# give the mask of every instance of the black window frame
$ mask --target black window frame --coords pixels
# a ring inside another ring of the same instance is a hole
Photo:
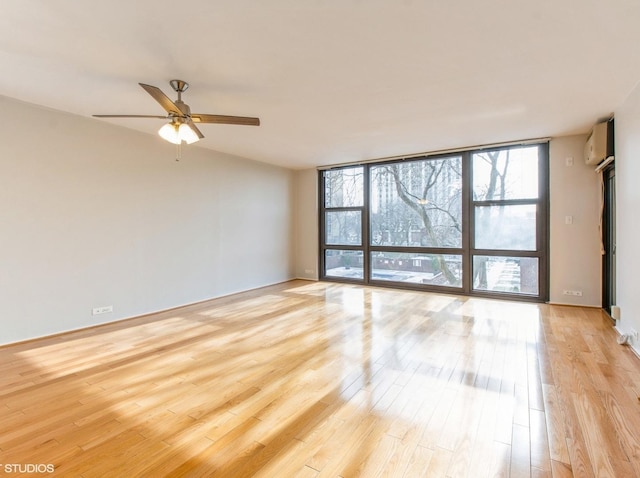
[[[533,141],[524,143],[477,148],[441,154],[420,155],[387,161],[374,161],[340,166],[319,170],[318,180],[319,202],[319,279],[325,281],[351,283],[482,297],[538,302],[548,302],[549,291],[549,141]],[[370,169],[377,166],[411,161],[444,159],[449,157],[461,157],[462,191],[462,204],[461,219],[463,232],[461,246],[457,248],[370,245]],[[538,146],[538,197],[534,199],[473,200],[473,155],[477,153],[513,149]],[[531,251],[496,249],[475,249],[475,207],[486,205],[510,205],[512,204],[535,204],[537,212],[536,217],[536,249]],[[462,273],[461,287],[413,283],[372,279],[371,274],[371,252],[387,252],[454,255],[461,255]],[[538,295],[473,289],[473,257],[477,255],[488,256],[533,257],[538,258]],[[356,167],[363,167],[363,206],[353,207],[326,207],[324,174],[328,170],[333,171]],[[327,211],[361,211],[362,245],[349,245],[326,244],[326,223],[325,219]],[[325,255],[328,250],[358,251],[362,253],[363,261],[363,279],[333,276],[327,276],[325,268]]]

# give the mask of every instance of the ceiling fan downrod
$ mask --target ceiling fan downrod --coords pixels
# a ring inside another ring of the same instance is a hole
[[[172,88],[177,92],[178,96],[178,101],[181,101],[181,94],[189,88],[189,84],[186,82],[182,80],[176,79],[172,79],[169,83]]]

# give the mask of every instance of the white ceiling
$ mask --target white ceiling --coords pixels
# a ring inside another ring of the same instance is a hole
[[[44,106],[89,117],[93,114],[163,114],[161,107],[136,84],[142,82],[160,87],[170,98],[176,98],[167,81],[177,77],[192,85],[183,98],[196,113],[260,116],[262,126],[201,125],[205,137],[198,146],[298,169],[309,167],[498,142],[586,132],[595,121],[614,112],[640,79],[640,2],[636,0],[222,0],[114,0],[99,2],[80,0],[9,0],[2,2],[0,18],[0,94]],[[155,134],[163,120],[101,120]]]

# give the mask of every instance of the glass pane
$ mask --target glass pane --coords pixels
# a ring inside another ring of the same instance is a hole
[[[362,245],[361,230],[361,211],[328,211],[326,214],[326,244],[335,245]]]
[[[442,159],[419,160],[371,167],[370,214],[371,245],[438,247],[461,247],[462,239],[462,199],[461,156]]]
[[[538,295],[539,291],[538,278],[538,258],[518,257],[488,256],[473,256],[473,286],[474,290],[480,290],[515,293],[533,295]]]
[[[363,279],[363,252],[361,251],[333,250],[325,250],[325,275],[331,277],[337,277]]]
[[[363,205],[363,168],[361,167],[324,171],[325,187],[325,208],[342,207],[358,207]]]
[[[526,250],[536,250],[536,205],[511,205],[507,206],[475,206],[475,249],[483,249]]]
[[[424,254],[384,252],[373,252],[371,256],[371,262],[372,280],[380,280],[457,287],[461,287],[462,273],[462,257],[458,255]]]
[[[534,199],[539,197],[538,184],[538,146],[531,146],[495,151],[487,151],[473,154],[473,197],[475,201],[490,200],[519,199]]]

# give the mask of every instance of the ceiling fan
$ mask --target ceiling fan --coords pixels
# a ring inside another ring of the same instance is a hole
[[[170,86],[177,92],[179,98],[174,102],[157,87],[141,83],[138,84],[157,101],[168,114],[164,116],[156,115],[92,115],[101,118],[151,118],[168,119],[169,123],[162,126],[158,132],[161,137],[170,142],[179,145],[184,140],[188,145],[205,137],[194,123],[209,123],[243,125],[260,126],[260,118],[204,114],[191,113],[190,107],[182,101],[181,94],[190,87],[186,81],[174,79],[169,82]]]

